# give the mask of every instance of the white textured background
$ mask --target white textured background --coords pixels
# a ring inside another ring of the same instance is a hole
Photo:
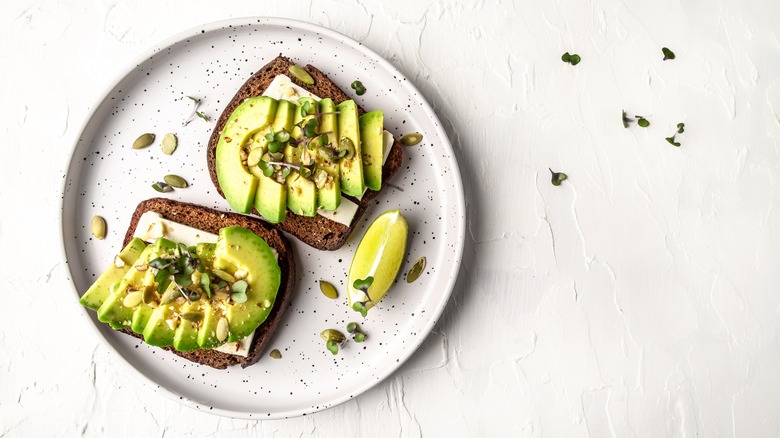
[[[0,294],[0,436],[197,436],[201,435],[326,436],[776,436],[780,435],[780,226],[778,179],[780,175],[780,4],[776,0],[431,2],[422,0],[282,2],[91,1],[17,0],[0,5]],[[57,216],[64,165],[89,107],[126,63],[150,46],[185,29],[213,20],[254,15],[296,18],[324,25],[364,43],[404,72],[425,95],[446,126],[461,166],[470,214],[463,270],[444,316],[413,359],[380,385],[347,404],[309,416],[280,421],[236,421],[196,412],[153,393],[128,374],[92,334],[74,309],[60,254]],[[650,128],[622,128],[620,110],[649,117]],[[680,121],[687,123],[679,150],[664,142]],[[558,188],[550,185],[548,166],[571,177]],[[582,55],[576,68],[559,61],[565,50]],[[675,51],[677,60],[661,62],[663,45]]]

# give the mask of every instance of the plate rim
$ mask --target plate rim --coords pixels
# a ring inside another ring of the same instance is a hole
[[[423,327],[424,336],[419,336],[414,340],[412,348],[403,350],[397,361],[378,374],[377,378],[368,380],[354,392],[335,398],[325,406],[318,409],[313,407],[280,412],[258,412],[240,411],[206,405],[166,387],[140,371],[108,342],[98,326],[93,323],[85,308],[79,305],[81,317],[90,320],[90,330],[100,343],[144,386],[168,399],[197,411],[231,418],[249,420],[293,418],[326,410],[355,398],[380,384],[402,367],[427,339],[446,308],[459,277],[465,244],[466,218],[465,197],[460,169],[455,152],[438,116],[411,80],[383,57],[365,45],[339,32],[311,22],[283,17],[247,16],[214,21],[188,28],[145,48],[110,79],[87,112],[72,142],[62,173],[61,195],[57,217],[60,241],[60,257],[66,267],[65,275],[70,289],[78,299],[80,294],[73,280],[72,269],[67,257],[64,217],[70,170],[83,134],[96,115],[97,111],[117,86],[141,64],[166,49],[190,37],[231,27],[263,26],[268,25],[283,26],[311,31],[336,40],[369,57],[384,69],[405,80],[405,86],[420,97],[423,110],[434,116],[434,129],[455,165],[450,171],[454,174],[457,213],[455,217],[459,218],[455,254],[451,273],[442,296],[431,317]],[[200,408],[207,406],[207,411]]]

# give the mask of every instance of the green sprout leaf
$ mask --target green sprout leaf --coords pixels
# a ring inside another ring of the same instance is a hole
[[[551,182],[554,186],[560,186],[562,181],[566,180],[568,177],[565,173],[559,172],[555,172],[550,169],[549,169],[552,175]]]
[[[157,292],[161,294],[167,289],[171,282],[171,277],[169,269],[161,269],[156,273],[154,280],[158,284],[157,288]]]
[[[246,292],[248,287],[248,283],[243,280],[238,280],[232,285],[231,290],[231,299],[238,303],[243,303],[247,301],[247,297]]]
[[[678,127],[677,133],[681,133],[680,134],[684,132],[684,128],[685,124],[681,122],[677,124],[677,129]]]
[[[311,107],[311,102],[307,100],[301,105],[301,117],[305,117],[306,116],[310,113]]]
[[[258,168],[262,171],[264,176],[269,177],[273,174],[274,170],[274,166],[265,161],[261,160],[258,164]]]
[[[364,279],[356,279],[353,283],[353,287],[366,293],[371,285],[372,285],[374,280],[373,276],[369,276]]]
[[[355,342],[360,343],[361,343],[365,340],[366,336],[364,333],[360,332],[359,332],[355,334],[353,338]]]
[[[312,118],[306,122],[304,129],[305,133],[304,135],[308,138],[312,138],[316,136],[317,134],[317,128],[319,125],[319,123],[316,118]]]
[[[650,122],[646,119],[644,117],[638,116],[637,115],[638,119],[637,122],[638,126],[645,128],[649,127],[650,126]]]
[[[201,275],[200,280],[200,284],[202,288],[208,297],[211,298],[212,296],[211,287],[211,281],[209,276],[207,275]]]
[[[581,62],[581,57],[577,54],[570,54],[568,51],[561,56],[561,59],[563,62],[571,64],[572,66],[576,65]]]
[[[275,139],[277,142],[284,143],[288,142],[290,139],[290,134],[285,130],[281,131],[275,135]]]
[[[622,120],[624,128],[628,128],[630,124],[630,123],[634,121],[634,119],[628,117],[624,109],[622,112]]]
[[[675,136],[671,136],[673,137],[669,137],[665,138],[666,141],[672,145],[676,147],[680,147],[681,145],[681,143],[675,141]]]
[[[210,122],[210,117],[206,115],[199,111],[197,111],[196,110],[195,115],[204,120],[208,122],[209,120]]]
[[[337,343],[332,340],[328,340],[326,343],[326,347],[333,355],[337,355],[338,353],[339,348]]]
[[[360,302],[355,302],[352,307],[355,311],[359,312],[364,318],[365,316],[366,318],[368,309],[366,307],[364,303]]]
[[[269,142],[273,142],[275,138],[275,136],[273,131],[271,128],[271,131],[266,134],[265,137]]]
[[[351,88],[355,90],[357,95],[359,95],[359,96],[364,94],[366,90],[362,83],[358,80],[356,80],[351,84]]]
[[[664,55],[663,59],[664,61],[668,59],[672,60],[676,57],[674,53],[669,49],[667,47],[663,47],[662,50],[663,55]]]
[[[357,330],[358,326],[356,322],[351,322],[347,324],[346,329],[349,334],[353,333]]]

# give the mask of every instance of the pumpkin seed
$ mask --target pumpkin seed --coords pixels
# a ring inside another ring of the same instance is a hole
[[[173,191],[173,188],[169,185],[163,182],[157,182],[152,185],[152,188],[158,192],[163,193],[169,192]]]
[[[133,308],[139,305],[143,300],[143,295],[141,291],[136,291],[128,294],[123,300],[123,305],[129,308]]]
[[[144,133],[135,140],[132,146],[133,149],[140,149],[145,148],[149,146],[154,142],[155,138],[155,134],[151,133]]]
[[[200,322],[203,318],[203,313],[199,311],[189,311],[180,315],[181,317],[182,318],[188,321],[198,323],[196,322]]]
[[[157,297],[155,289],[150,287],[145,289],[143,295],[143,303],[148,304],[156,300]]]
[[[181,177],[177,175],[170,174],[164,176],[164,180],[166,184],[170,185],[172,187],[181,189],[183,188],[187,188],[189,183]]]
[[[339,331],[335,329],[326,329],[321,332],[321,337],[326,341],[331,341],[337,343],[342,343],[345,339],[345,335]]]
[[[226,272],[219,269],[212,269],[212,273],[221,279],[227,282],[232,283],[236,282],[236,279],[230,274]]]
[[[166,133],[162,141],[161,149],[163,153],[167,155],[171,155],[177,149],[178,141],[176,135],[172,133]]]
[[[405,146],[412,146],[420,143],[423,137],[419,132],[411,132],[413,133],[408,133],[402,136],[400,140],[401,144]]]
[[[106,235],[106,223],[105,219],[100,216],[94,215],[91,221],[91,232],[93,236],[99,240],[103,240]]]
[[[326,281],[320,280],[319,284],[321,292],[329,299],[334,299],[338,298],[338,292],[336,288],[330,283]]]
[[[221,317],[217,325],[216,332],[217,339],[221,342],[227,339],[229,330],[229,326],[228,321],[225,317]]]
[[[161,304],[168,304],[174,301],[176,298],[180,297],[180,292],[174,287],[169,287],[163,294],[160,300]]]
[[[278,349],[273,349],[270,353],[270,357],[271,357],[275,359],[280,359],[283,357]]]
[[[308,72],[302,68],[296,65],[292,65],[288,69],[290,73],[294,77],[303,83],[309,85],[313,85],[315,82]]]
[[[426,265],[426,258],[423,256],[418,259],[412,267],[407,274],[407,283],[411,283],[418,279],[423,271]]]

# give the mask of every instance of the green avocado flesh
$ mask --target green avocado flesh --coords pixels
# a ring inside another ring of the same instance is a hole
[[[264,240],[249,230],[239,227],[230,227],[220,230],[217,244],[201,243],[190,249],[164,238],[157,239],[155,243],[147,245],[138,239],[131,241],[118,256],[127,264],[121,268],[112,265],[100,276],[80,300],[83,305],[97,311],[98,319],[116,329],[129,329],[143,335],[146,344],[163,347],[171,346],[180,352],[214,348],[226,342],[235,342],[254,332],[266,319],[273,307],[281,281],[281,271],[274,252]],[[231,295],[234,282],[247,282],[246,301],[241,303],[234,301]],[[172,281],[164,280],[169,274]]]
[[[80,299],[80,303],[86,307],[96,311],[110,294],[110,287],[121,280],[131,268],[133,264],[139,257],[146,247],[146,245],[141,239],[135,238],[120,252],[118,256],[124,264],[122,267],[117,267],[115,262],[106,269]]]
[[[246,142],[254,133],[270,124],[273,120],[276,112],[278,101],[272,98],[263,96],[246,99],[231,115],[219,139],[216,148],[216,169],[219,185],[232,209],[245,214],[250,212],[254,203],[258,180],[246,168],[242,159],[242,150]]]
[[[219,237],[215,251],[214,266],[225,271],[234,274],[238,271],[244,271],[248,274],[245,279],[249,286],[246,303],[237,304],[227,307],[225,315],[229,322],[230,329],[229,340],[231,342],[241,339],[253,332],[266,319],[272,308],[281,282],[281,271],[273,251],[264,240],[245,228],[237,227],[228,227],[220,230]]]
[[[265,177],[257,166],[253,166],[254,172],[258,179],[258,186],[255,198],[254,205],[259,214],[272,223],[278,223],[284,221],[286,217],[287,203],[287,191],[284,185],[280,183],[271,177]],[[284,100],[280,100],[272,127],[274,134],[283,131],[289,132],[293,124],[296,105],[291,102]],[[263,137],[264,141],[260,147],[263,148],[263,153],[267,151],[268,140]]]
[[[369,188],[376,191],[381,190],[383,159],[383,140],[384,120],[382,111],[374,111],[359,117],[357,104],[352,99],[336,105],[331,99],[316,100],[310,97],[302,97],[295,102],[260,96],[246,100],[231,114],[220,137],[216,150],[216,168],[219,185],[231,207],[241,213],[250,213],[253,208],[270,223],[284,222],[288,210],[298,215],[313,216],[320,210],[334,211],[341,205],[342,194],[359,197]],[[280,132],[289,136],[289,140],[275,140],[282,146],[277,150],[268,146]],[[307,133],[305,128],[313,120],[317,122]]]
[[[363,171],[357,106],[355,102],[350,100],[341,103],[335,108],[339,111],[338,118],[339,143],[345,138],[350,140],[354,146],[354,154],[351,159],[344,158],[340,161],[341,181],[341,188],[343,193],[353,196],[362,196],[365,189],[365,184],[363,175]]]
[[[381,190],[383,158],[383,113],[380,109],[360,116],[359,121],[359,125],[361,141],[364,178],[366,186],[372,190],[377,191]]]

